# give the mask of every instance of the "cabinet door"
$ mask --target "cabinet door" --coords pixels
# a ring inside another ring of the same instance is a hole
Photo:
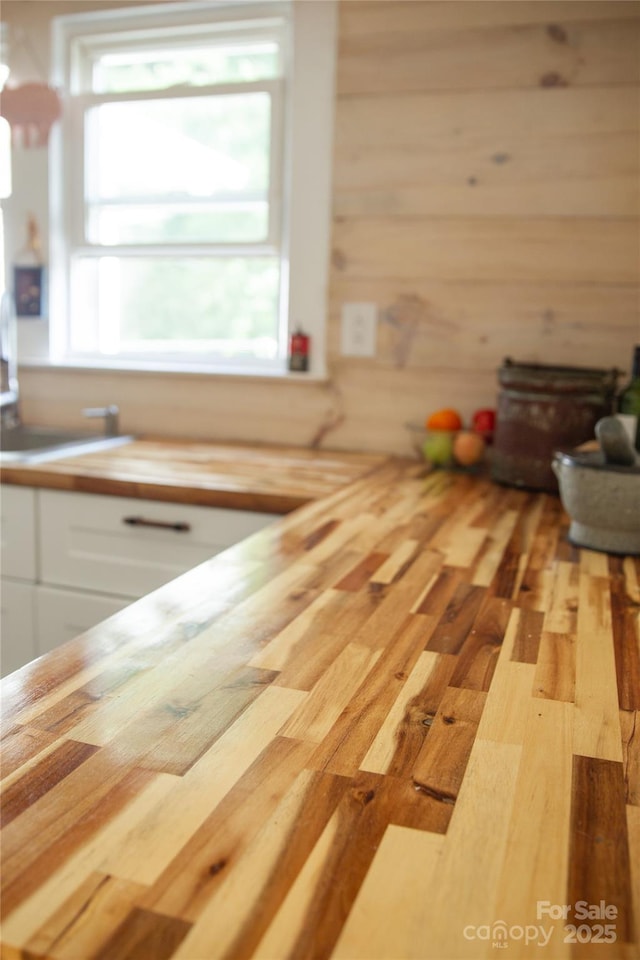
[[[0,585],[0,675],[5,676],[34,659],[37,655],[35,643],[34,622],[35,587],[31,584],[2,577]]]
[[[36,579],[36,492],[33,488],[3,485],[0,488],[1,550],[2,572],[3,576],[33,581]]]
[[[54,649],[61,644],[81,634],[126,607],[130,602],[130,598],[105,596],[43,586],[36,588],[35,613],[36,654],[40,655]]]
[[[137,598],[151,591],[275,520],[274,515],[107,496],[40,490],[40,535],[41,579],[43,583],[79,588]]]

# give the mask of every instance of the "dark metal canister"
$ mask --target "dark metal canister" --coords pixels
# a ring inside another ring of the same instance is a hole
[[[492,452],[492,478],[499,482],[519,487],[557,492],[557,480],[551,468],[554,451],[561,449],[569,450],[594,437],[594,425],[602,417],[612,413],[619,370],[516,363],[507,357],[498,371],[499,390],[494,448]]]

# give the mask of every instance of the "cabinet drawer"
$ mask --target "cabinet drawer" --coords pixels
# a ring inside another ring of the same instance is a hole
[[[0,584],[1,595],[0,600],[0,638],[1,642],[0,655],[0,675],[5,676],[34,659],[37,655],[35,643],[34,622],[35,589],[32,584],[3,578]]]
[[[78,636],[124,608],[131,602],[129,598],[104,596],[97,594],[86,594],[71,590],[42,586],[36,587],[35,612],[35,628],[37,655],[41,655]]]
[[[35,489],[6,485],[2,485],[0,492],[1,536],[1,549],[2,575],[27,580],[35,580],[37,564],[36,555],[36,504]]]
[[[277,519],[273,515],[117,497],[42,490],[40,494],[40,549],[42,582],[134,597],[142,596]]]

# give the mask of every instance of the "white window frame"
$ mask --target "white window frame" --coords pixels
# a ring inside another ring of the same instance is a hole
[[[69,221],[70,206],[65,191],[83,183],[66,147],[86,103],[101,101],[101,95],[78,96],[75,103],[64,102],[63,120],[52,133],[50,171],[50,257],[51,261],[50,362],[62,366],[249,374],[313,380],[326,378],[326,322],[331,230],[331,179],[337,15],[335,0],[219,0],[186,2],[63,16],[53,20],[53,84],[62,91],[70,91],[70,53],[78,38],[113,34],[116,30],[155,29],[171,26],[172,30],[188,29],[190,23],[286,16],[290,28],[284,86],[284,116],[274,120],[284,125],[284,184],[274,181],[272,187],[283,191],[282,222],[271,227],[281,231],[281,266],[285,306],[282,317],[281,352],[274,366],[224,366],[210,360],[201,360],[100,357],[75,357],[68,352],[70,258],[81,237],[81,225]],[[310,367],[308,373],[289,373],[286,363],[286,347],[291,331],[300,326],[311,336]],[[123,94],[123,99],[143,99],[147,94]],[[271,84],[274,88],[283,81],[260,81],[261,87]],[[193,96],[208,88],[192,88]]]

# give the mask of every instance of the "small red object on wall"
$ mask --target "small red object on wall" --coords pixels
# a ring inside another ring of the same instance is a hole
[[[304,333],[298,328],[292,335],[290,339],[289,362],[289,371],[302,372],[308,371],[309,367],[310,337]]]

